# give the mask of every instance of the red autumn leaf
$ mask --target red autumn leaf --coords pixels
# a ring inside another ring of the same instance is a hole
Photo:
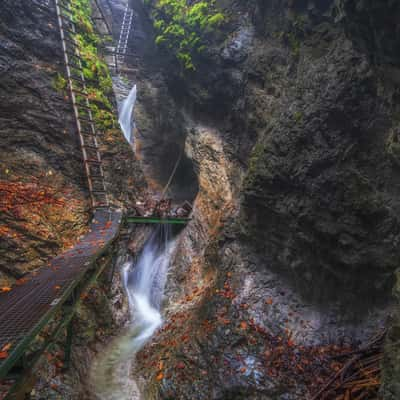
[[[8,352],[4,351],[1,351],[0,354],[0,359],[4,359],[8,358],[9,355]]]

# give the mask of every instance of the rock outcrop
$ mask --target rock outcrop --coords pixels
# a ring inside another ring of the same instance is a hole
[[[164,126],[163,138],[184,138],[186,156],[192,160],[198,180],[198,194],[195,201],[194,219],[180,236],[180,246],[171,272],[166,301],[167,324],[138,357],[138,371],[143,374],[147,383],[143,388],[146,398],[219,399],[267,399],[271,398],[302,399],[318,385],[317,374],[322,380],[335,366],[319,355],[356,345],[383,327],[394,300],[391,295],[398,258],[399,219],[397,142],[398,120],[398,63],[399,33],[395,22],[400,10],[395,2],[341,1],[249,1],[244,4],[222,0],[220,4],[230,17],[222,36],[217,36],[197,66],[197,72],[181,75],[174,64],[160,62],[159,69],[168,88],[168,113],[179,123]],[[164,110],[147,108],[146,121],[156,119]],[[147,129],[140,140],[163,145]],[[324,372],[317,368],[322,362],[329,366]],[[138,130],[144,115],[138,114]]]

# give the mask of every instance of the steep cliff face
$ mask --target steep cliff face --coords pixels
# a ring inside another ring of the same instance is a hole
[[[1,218],[1,277],[4,285],[11,276],[18,278],[29,269],[36,268],[48,257],[68,245],[83,232],[86,219],[84,212],[86,200],[78,143],[73,127],[72,110],[68,99],[56,91],[54,85],[57,74],[63,71],[62,58],[55,18],[48,18],[52,13],[46,13],[25,1],[13,2],[4,1],[1,5],[1,77],[0,81],[1,109],[1,205],[2,209]]]
[[[0,32],[1,41],[0,46],[0,125],[1,141],[0,164],[0,234],[1,238],[0,287],[7,287],[27,272],[43,266],[48,258],[69,247],[84,231],[89,216],[87,187],[79,143],[70,100],[64,82],[65,70],[55,10],[52,2],[46,7],[39,8],[35,2],[21,0],[17,1],[3,1],[1,5]],[[100,141],[105,167],[107,184],[115,205],[124,206],[130,203],[137,192],[144,184],[130,147],[126,144],[120,130],[110,129],[101,134]]]
[[[329,362],[329,354],[364,340],[382,326],[390,305],[398,254],[399,221],[397,139],[399,104],[399,33],[396,23],[400,10],[394,2],[274,1],[249,1],[245,3],[220,1],[229,19],[222,38],[218,37],[198,63],[197,72],[182,75],[174,64],[162,63],[159,67],[168,88],[168,111],[179,123],[163,127],[171,137],[181,137],[199,180],[193,220],[181,235],[178,254],[173,265],[166,300],[167,324],[139,356],[138,371],[144,371],[146,398],[219,399],[302,398],[321,383],[316,377],[324,378],[337,367]],[[162,142],[149,130],[143,133],[143,139],[162,146]],[[163,108],[152,110],[149,106],[146,119],[163,116]],[[141,117],[139,113],[137,122],[140,131]]]
[[[336,25],[326,17],[320,16],[317,9],[294,9],[292,20],[299,32],[288,31],[296,45],[295,52],[289,60],[290,71],[286,76],[288,81],[279,99],[277,113],[271,113],[265,133],[258,142],[250,160],[250,168],[244,191],[244,218],[249,221],[249,236],[256,241],[272,267],[284,271],[303,285],[303,293],[318,296],[321,300],[365,303],[366,297],[374,303],[378,297],[389,295],[393,282],[393,272],[397,266],[399,227],[398,212],[399,206],[397,189],[398,171],[395,154],[398,107],[398,87],[394,82],[396,75],[394,48],[400,46],[398,41],[379,42],[385,35],[385,29],[395,32],[394,25],[379,20],[380,8],[372,10],[361,2],[358,9],[336,17]],[[359,24],[363,27],[369,23],[368,36],[358,29]],[[310,281],[318,288],[310,293]],[[392,12],[397,16],[399,11],[396,7]],[[370,22],[369,13],[375,16]],[[344,3],[343,10],[350,8]]]

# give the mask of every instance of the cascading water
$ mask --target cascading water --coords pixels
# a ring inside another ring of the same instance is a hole
[[[171,227],[167,225],[160,225],[155,229],[146,243],[136,263],[129,261],[123,264],[121,270],[123,283],[127,294],[131,316],[131,322],[126,332],[113,341],[104,354],[95,363],[92,373],[92,380],[93,390],[99,400],[136,400],[140,398],[139,391],[130,376],[130,368],[135,355],[151,337],[162,322],[160,310],[168,268],[176,244],[171,238]]]
[[[174,246],[174,242],[171,239],[171,227],[168,225],[160,225],[153,233],[145,245],[137,263],[135,269],[132,262],[124,264],[122,273],[125,287],[127,293],[134,326],[140,329],[141,334],[135,337],[135,348],[141,348],[154,332],[161,324],[162,320],[160,312],[160,308],[167,274],[168,267]]]
[[[133,131],[135,125],[133,119],[133,114],[134,106],[136,102],[137,94],[137,89],[135,84],[130,91],[128,96],[119,104],[119,123],[126,139],[128,143],[133,144],[134,140]]]

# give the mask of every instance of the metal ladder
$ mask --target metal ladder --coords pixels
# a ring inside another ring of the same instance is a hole
[[[130,34],[132,25],[133,17],[133,10],[127,5],[125,9],[123,20],[116,52],[117,56],[117,60],[119,64],[123,63],[125,59],[125,55],[127,51],[128,41]]]
[[[101,157],[98,144],[96,131],[87,90],[86,82],[83,71],[82,60],[78,46],[73,36],[77,31],[76,25],[72,19],[72,13],[69,1],[54,0],[55,2],[65,64],[66,68],[68,85],[76,122],[77,130],[80,142],[88,185],[92,208],[109,208],[109,201],[106,189]]]

